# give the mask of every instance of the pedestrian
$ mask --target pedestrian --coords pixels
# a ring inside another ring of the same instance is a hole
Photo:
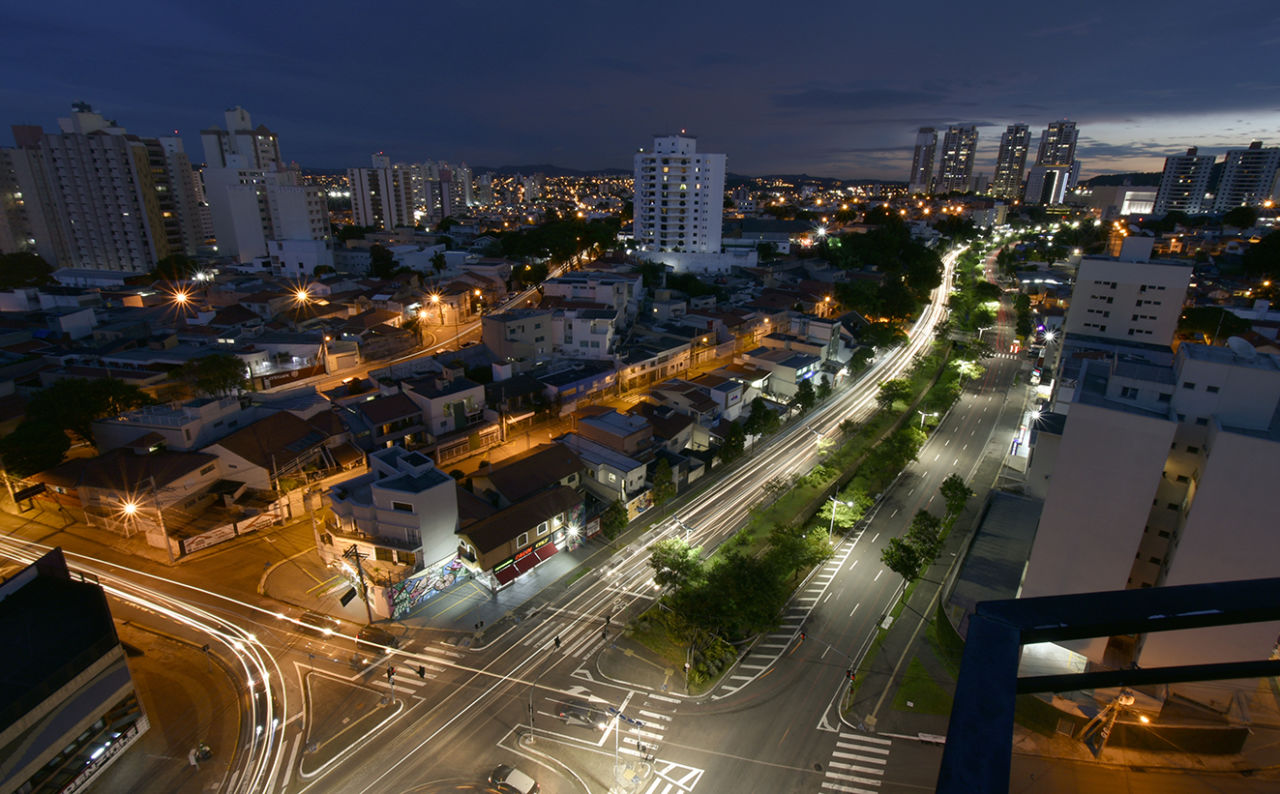
[[[554,637],[554,644],[556,649],[559,649],[561,646],[561,640],[559,636]]]
[[[607,631],[606,629],[602,629],[602,639],[607,641],[608,637]]]

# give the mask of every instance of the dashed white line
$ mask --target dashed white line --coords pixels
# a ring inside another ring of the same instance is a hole
[[[850,571],[852,571],[854,567],[858,564],[858,560],[855,559],[850,565],[848,569]]]
[[[878,538],[880,533],[878,531],[873,537],[871,541],[871,543],[875,543]]]
[[[873,582],[878,580],[883,572],[883,568],[881,570],[877,572],[876,576],[874,577]]]
[[[849,614],[851,618],[860,606],[860,601],[859,603],[855,605],[853,609]]]

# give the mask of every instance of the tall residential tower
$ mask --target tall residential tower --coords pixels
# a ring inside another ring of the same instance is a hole
[[[976,125],[954,125],[948,127],[943,140],[943,149],[940,162],[937,192],[942,193],[958,192],[963,193],[972,190],[973,163],[977,144],[978,135]]]
[[[1029,125],[1018,123],[1008,126],[1001,139],[991,191],[993,196],[1008,200],[1020,198],[1026,160],[1030,145]]]
[[[1231,150],[1227,152],[1221,179],[1215,198],[1213,211],[1221,213],[1240,206],[1261,206],[1268,200],[1280,200],[1280,147],[1263,148],[1262,141],[1253,141],[1247,149]]]
[[[1179,211],[1192,215],[1201,214],[1205,210],[1204,202],[1208,187],[1210,175],[1215,159],[1212,155],[1199,156],[1197,148],[1191,147],[1185,154],[1166,158],[1161,180],[1154,206],[1154,213],[1162,215],[1170,211]]]
[[[911,171],[909,178],[909,192],[915,194],[932,192],[933,184],[933,167],[937,144],[937,134],[935,129],[931,127],[923,127],[918,130],[915,143]]]
[[[726,155],[697,153],[696,137],[680,134],[655,137],[652,149],[639,151],[634,158],[635,197],[634,202],[634,237],[639,248],[645,251],[720,252]]]

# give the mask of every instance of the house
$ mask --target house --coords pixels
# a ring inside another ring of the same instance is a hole
[[[402,392],[420,409],[427,432],[436,438],[467,429],[484,422],[485,387],[464,377],[452,377],[447,370],[444,374],[436,376],[429,375],[401,381]]]
[[[487,498],[498,507],[504,508],[524,500],[535,494],[562,486],[581,490],[584,467],[581,460],[567,447],[557,444],[541,444],[526,452],[507,459],[497,466],[483,467],[471,477],[472,488],[477,495]]]
[[[624,455],[647,462],[652,457],[653,439],[653,428],[643,416],[618,413],[615,409],[580,419],[576,429],[578,434],[604,445]]]
[[[716,405],[717,414],[720,418],[730,421],[736,421],[743,409],[745,389],[743,385],[736,380],[725,376],[713,373],[707,373],[694,378],[690,382],[704,391]]]
[[[253,487],[264,490],[291,490],[280,486],[280,479],[285,476],[298,477],[307,469],[327,470],[342,468],[330,448],[330,433],[286,411],[281,411],[266,416],[206,447],[202,451],[218,457],[228,478],[244,482]],[[339,451],[343,461],[352,462],[360,457]]]
[[[643,401],[633,406],[628,413],[644,418],[652,428],[655,445],[672,453],[679,453],[690,445],[694,435],[695,423],[692,418],[676,411],[671,407]]]
[[[574,487],[558,485],[498,511],[459,530],[460,541],[458,551],[479,580],[485,582],[495,591],[507,585],[563,549],[574,546],[581,536],[583,519],[583,497]]]
[[[617,500],[626,506],[646,490],[646,463],[627,456],[605,445],[573,432],[555,438],[555,442],[564,445],[573,451],[582,462],[584,467],[583,484],[586,490],[606,505]]]
[[[357,446],[367,452],[397,444],[402,446],[418,441],[426,429],[421,408],[406,394],[397,392],[354,403],[343,407],[341,415],[351,428]]]
[[[328,509],[317,548],[322,559],[338,567],[344,554],[354,547],[364,556],[364,570],[376,584],[394,583],[419,570],[453,558],[457,554],[458,503],[456,482],[437,468],[431,459],[420,453],[393,446],[369,454],[369,472],[334,485],[326,491]]]
[[[535,361],[548,358],[553,350],[553,313],[550,309],[522,308],[486,315],[482,319],[482,344],[500,361],[514,360]]]
[[[144,436],[155,435],[159,437],[156,442],[171,450],[190,451],[200,449],[233,432],[244,427],[263,415],[262,409],[255,407],[246,409],[237,397],[201,398],[174,405],[150,405],[113,417],[95,421],[92,426],[96,445],[99,450],[110,450],[125,446]]]
[[[718,417],[718,406],[705,389],[691,382],[681,379],[672,379],[653,387],[649,394],[652,399],[690,417],[696,422],[705,426],[709,426],[715,423]]]
[[[770,372],[769,387],[772,393],[784,399],[790,399],[795,396],[800,382],[813,378],[819,370],[822,361],[818,356],[782,349],[773,349],[761,347],[744,354],[742,359],[747,363]]]

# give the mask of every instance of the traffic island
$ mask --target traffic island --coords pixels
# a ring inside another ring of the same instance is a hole
[[[307,721],[304,736],[303,752],[299,762],[299,775],[304,779],[312,778],[352,750],[365,738],[375,733],[404,710],[404,702],[398,698],[392,700],[377,689],[321,672],[311,671],[304,676]]]

